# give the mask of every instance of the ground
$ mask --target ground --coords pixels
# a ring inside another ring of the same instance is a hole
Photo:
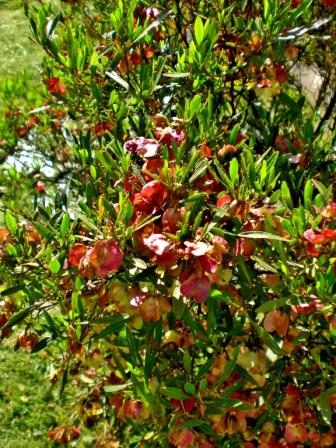
[[[0,446],[8,448],[40,448],[48,446],[47,432],[50,427],[56,426],[57,420],[61,413],[60,404],[57,398],[57,391],[52,389],[46,375],[46,366],[39,355],[32,356],[21,349],[15,353],[13,349],[13,340],[10,345],[2,342],[0,349],[1,380],[0,385]]]
[[[9,76],[15,76],[16,73],[25,70],[33,77],[38,76],[37,68],[41,58],[41,50],[33,41],[30,36],[30,32],[29,25],[18,0],[0,0],[0,46],[1,50],[0,57],[0,79]]]
[[[9,448],[44,448],[49,445],[47,435],[49,429],[55,426],[62,413],[56,390],[54,392],[51,387],[46,374],[46,365],[40,355],[32,356],[21,350],[14,352],[13,347],[15,341],[11,341],[11,344],[2,342],[0,348],[1,379],[0,384],[0,447]],[[29,26],[22,10],[19,6],[19,2],[15,0],[0,0],[0,80],[9,77],[15,77],[18,72],[26,71],[31,78],[38,78],[38,65],[41,59],[41,52],[38,46],[31,40]]]

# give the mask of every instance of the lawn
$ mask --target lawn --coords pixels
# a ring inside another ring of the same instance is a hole
[[[39,47],[30,37],[30,32],[29,25],[18,0],[0,0],[0,46],[1,50],[0,59],[0,79],[4,77],[14,76],[19,72],[25,71],[33,77],[38,77],[38,66],[41,60],[42,55]]]
[[[57,419],[61,413],[60,403],[57,397],[57,390],[52,390],[46,375],[46,365],[38,355],[32,356],[21,350],[15,352],[11,346],[2,343],[0,347],[1,380],[0,385],[0,446],[8,448],[40,448],[48,446],[47,434],[49,429],[57,424]]]
[[[1,380],[0,385],[0,447],[11,448],[40,448],[50,446],[47,435],[50,428],[54,427],[62,414],[62,404],[57,395],[57,387],[52,388],[47,376],[47,366],[39,355],[32,356],[22,350],[14,351],[13,347],[15,341],[1,342],[0,347]],[[1,49],[0,58],[0,80],[6,78],[13,78],[24,71],[33,79],[38,78],[38,66],[42,57],[41,51],[37,44],[32,41],[27,20],[17,0],[0,0],[0,45]]]

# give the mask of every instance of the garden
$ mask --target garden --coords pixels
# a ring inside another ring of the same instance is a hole
[[[3,50],[0,72],[0,351],[2,379],[0,387],[0,445],[5,447],[158,448],[313,448],[336,447],[336,0],[159,0],[153,4],[140,0],[46,0],[17,2],[0,0],[0,41]]]

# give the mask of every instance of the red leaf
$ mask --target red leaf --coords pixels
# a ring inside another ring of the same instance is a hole
[[[321,234],[325,237],[329,239],[336,239],[336,230],[330,229],[323,229],[321,232]]]
[[[66,89],[65,85],[61,83],[60,79],[55,77],[54,77],[47,79],[45,82],[49,91],[52,93],[60,95],[62,95],[66,93]]]
[[[278,310],[274,310],[266,314],[266,316],[263,324],[266,331],[271,333],[273,332],[277,332],[277,333],[280,337],[284,337],[286,335],[288,328],[289,323],[289,319],[286,313],[284,313]]]
[[[176,233],[179,228],[177,224],[182,222],[183,216],[182,210],[177,209],[173,208],[167,208],[164,212],[162,216],[162,222],[163,230],[170,233]]]
[[[286,427],[285,428],[285,438],[288,442],[292,443],[293,442],[298,442],[302,443],[306,441],[308,436],[307,430],[306,429],[303,423],[287,423]]]
[[[168,193],[166,189],[159,181],[155,180],[153,180],[145,185],[142,189],[140,194],[141,194],[142,199],[148,203],[159,208],[161,207],[167,198],[168,197]]]
[[[123,252],[118,245],[112,240],[107,241],[100,241],[96,242],[94,248],[101,275],[103,277],[107,277],[109,273],[118,271],[123,260]]]
[[[276,65],[274,69],[276,79],[280,84],[284,83],[288,81],[288,74],[286,68],[282,65]],[[300,1],[302,0],[298,0]]]
[[[204,255],[199,257],[198,257],[196,261],[196,270],[198,266],[199,267],[202,273],[206,272],[211,274],[215,274],[217,272],[218,264],[217,260],[209,255]]]
[[[167,241],[166,237],[164,235],[160,234],[153,234],[149,237],[144,239],[144,245],[149,249],[154,252],[158,255],[163,255],[171,250],[173,246],[171,242]]]
[[[80,243],[76,243],[72,248],[70,251],[68,256],[69,264],[74,267],[78,267],[82,258],[84,257],[87,251],[87,247],[84,245]]]
[[[336,8],[336,0],[323,0],[323,4],[325,7]]]
[[[112,123],[104,122],[99,122],[101,123],[97,123],[93,128],[93,133],[97,136],[99,137],[102,136],[109,131],[111,131],[113,127]]]
[[[161,309],[160,302],[152,297],[147,297],[139,306],[139,312],[143,320],[149,322],[156,322],[160,319],[162,310]]]
[[[160,148],[160,145],[156,140],[143,137],[135,137],[137,138],[127,141],[124,145],[124,147],[127,151],[135,153],[139,153],[143,155],[148,158],[156,156]]]
[[[105,278],[112,272],[117,272],[122,264],[123,258],[123,252],[118,245],[113,240],[105,241],[100,240],[95,243],[94,248],[89,249],[84,257],[81,259],[79,267],[80,273],[83,277],[90,278],[98,277],[99,278]]]
[[[181,294],[186,297],[191,297],[195,299],[199,303],[203,303],[208,297],[211,287],[211,283],[209,279],[205,276],[199,276],[194,273],[190,274],[191,273],[183,273],[180,279],[181,283],[180,290]]]
[[[224,195],[217,199],[217,207],[222,207],[227,204],[231,203],[232,199],[231,199],[230,195]]]
[[[210,158],[212,153],[211,152],[211,148],[208,146],[204,144],[202,145],[201,145],[200,149],[204,157],[209,158]]]
[[[322,252],[322,250],[321,249],[317,249],[312,243],[308,242],[306,246],[306,250],[308,254],[309,255],[315,257],[319,256]]]
[[[200,242],[195,242],[185,241],[184,244],[187,248],[187,252],[188,252],[197,257],[204,255],[210,251],[212,247],[210,246],[206,243],[199,241]]]
[[[336,219],[336,202],[332,201],[330,201],[328,205],[322,212],[322,216],[326,217],[327,218],[331,218]]]
[[[157,139],[161,142],[167,145],[171,145],[173,142],[178,145],[180,145],[185,139],[185,132],[180,128],[173,128],[168,126],[164,128],[158,127],[154,130],[154,134]]]
[[[172,406],[176,409],[178,409],[183,412],[185,413],[189,413],[192,411],[196,404],[196,400],[194,399],[187,399],[183,400],[171,399],[170,402]]]
[[[239,256],[250,257],[254,252],[256,248],[256,244],[254,241],[246,239],[239,239],[237,240],[236,241],[235,246],[233,250],[233,255],[235,256]]]
[[[169,442],[173,445],[177,447],[191,447],[193,442],[194,437],[192,432],[188,429],[184,428],[178,429],[174,428],[170,433],[168,437]]]
[[[288,384],[285,389],[286,394],[293,398],[297,399],[297,400],[301,399],[301,395],[299,389],[295,386],[292,384]]]
[[[306,231],[305,231],[303,237],[308,241],[313,244],[322,244],[329,241],[329,237],[326,235],[324,235],[311,229],[310,229]]]
[[[163,160],[158,158],[154,158],[149,160],[144,164],[142,168],[142,172],[146,174],[155,174],[159,175],[161,170],[162,170],[164,164]],[[149,179],[149,180],[150,181],[152,178]]]

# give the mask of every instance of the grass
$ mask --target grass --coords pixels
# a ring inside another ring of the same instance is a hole
[[[59,423],[65,415],[63,404],[57,397],[57,390],[52,390],[47,375],[47,365],[39,355],[31,355],[23,350],[13,351],[14,340],[1,342],[0,349],[1,378],[0,385],[0,448],[44,448],[52,446],[48,439],[48,431]],[[23,71],[33,80],[39,80],[38,67],[42,59],[42,52],[38,45],[31,38],[28,22],[18,0],[0,0],[0,81],[6,79],[16,79]]]
[[[53,384],[48,379],[48,365],[41,354],[31,354],[23,349],[13,350],[17,335],[1,342],[0,349],[1,378],[0,385],[0,448],[54,448],[56,445],[48,439],[48,431],[58,426],[70,426],[76,423],[76,414],[74,397],[77,391],[75,385],[70,381],[66,386],[64,394],[60,398],[59,393],[60,381]],[[81,438],[68,445],[74,448],[92,448],[96,439],[94,434],[90,429],[81,427]]]
[[[31,38],[28,22],[18,0],[0,0],[0,46],[1,50],[0,57],[0,79],[6,77],[13,77],[22,71],[26,71],[33,77],[38,77],[38,66],[42,58],[42,52],[38,45]]]
[[[0,385],[0,446],[8,448],[44,448],[49,446],[47,434],[49,429],[57,425],[58,420],[62,413],[62,409],[53,392],[46,377],[46,365],[38,355],[33,356],[22,350],[16,352],[9,346],[2,343],[0,347],[1,380]]]
[[[75,422],[68,422],[74,412],[74,403],[73,396],[76,390],[71,384],[67,385],[64,398],[60,399],[58,395],[59,382],[52,389],[47,374],[47,364],[40,354],[32,355],[21,349],[14,351],[15,339],[13,337],[0,343],[0,370],[1,374],[0,387],[0,448],[41,448],[54,447],[53,443],[48,440],[48,431],[56,426],[64,424],[66,426]],[[38,67],[43,58],[43,53],[39,46],[31,38],[28,22],[18,0],[0,0],[0,81],[9,79],[11,83],[21,78],[23,71],[36,84],[40,83]],[[70,446],[78,448],[90,448],[94,446],[94,437],[91,431],[83,429],[83,434],[78,441],[73,442]]]

